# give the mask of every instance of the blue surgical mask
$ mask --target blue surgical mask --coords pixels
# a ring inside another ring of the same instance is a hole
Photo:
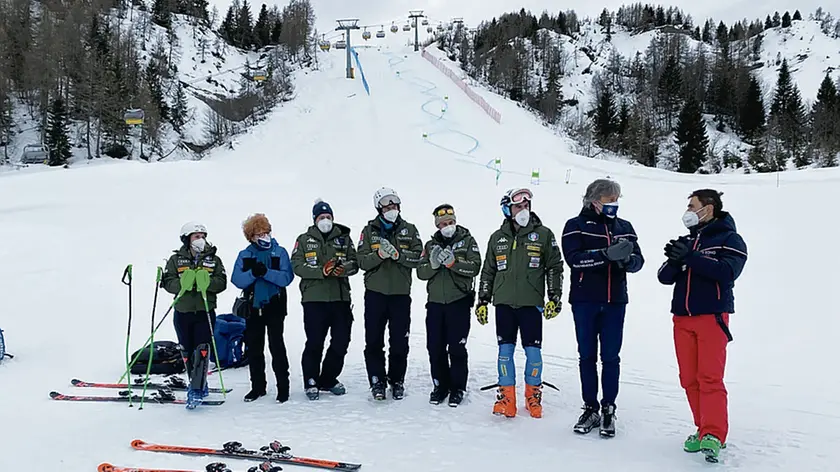
[[[271,236],[267,235],[257,239],[257,245],[261,248],[262,248],[266,249],[271,247]]]
[[[608,218],[616,218],[619,206],[617,202],[607,203],[602,204],[602,208],[601,212]]]

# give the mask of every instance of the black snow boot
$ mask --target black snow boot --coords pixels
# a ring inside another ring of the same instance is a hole
[[[588,405],[583,407],[584,411],[573,428],[575,432],[581,434],[588,434],[592,429],[600,424],[600,416],[598,411],[598,407],[594,407]]]
[[[444,401],[448,395],[448,391],[440,386],[436,386],[430,394],[429,403],[434,405],[438,405]]]
[[[600,436],[609,438],[615,436],[615,405],[607,405],[602,407],[601,421],[600,430]]]
[[[404,398],[405,394],[404,382],[399,381],[392,384],[391,388],[392,392],[392,396],[394,400],[400,400]]]
[[[261,397],[266,395],[266,389],[259,389],[253,388],[245,395],[244,400],[246,402],[251,402]]]
[[[450,393],[448,406],[455,407],[459,406],[462,402],[464,398],[465,394],[465,390],[455,390]]]
[[[385,400],[386,396],[386,385],[382,382],[377,382],[372,385],[371,390],[372,395],[375,400]]]

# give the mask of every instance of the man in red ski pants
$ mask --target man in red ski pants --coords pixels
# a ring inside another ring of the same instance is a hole
[[[723,381],[725,368],[727,343],[733,340],[729,328],[729,315],[734,312],[734,283],[741,273],[747,260],[747,246],[736,230],[734,218],[722,209],[721,193],[709,188],[692,192],[683,220],[690,234],[671,241],[665,247],[666,261],[659,270],[658,277],[661,283],[674,286],[672,302],[675,347],[681,385],[684,389],[698,430],[686,439],[683,449],[688,452],[703,451],[710,462],[716,462],[721,447],[725,447],[728,431],[727,391]]]

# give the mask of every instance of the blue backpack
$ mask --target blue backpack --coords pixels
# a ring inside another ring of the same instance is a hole
[[[214,337],[217,347],[219,359],[215,362],[218,368],[238,367],[245,364],[246,360],[244,354],[244,335],[246,324],[245,319],[232,314],[217,315],[215,324]]]
[[[6,357],[12,358],[15,357],[10,354],[6,353],[5,348],[5,344],[3,335],[3,331],[4,330],[0,329],[0,363]]]

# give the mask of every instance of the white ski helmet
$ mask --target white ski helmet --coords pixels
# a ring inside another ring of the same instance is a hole
[[[198,233],[202,233],[207,234],[207,230],[204,224],[196,222],[188,222],[182,226],[180,233],[180,240],[186,245],[188,241],[191,234]]]
[[[378,211],[385,206],[392,204],[400,205],[401,201],[396,191],[391,188],[386,187],[382,187],[375,192],[373,196],[373,200],[374,206]]]

